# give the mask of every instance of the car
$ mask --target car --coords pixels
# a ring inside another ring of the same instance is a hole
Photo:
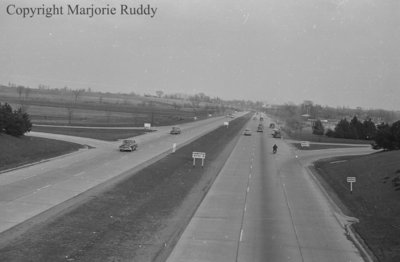
[[[131,151],[137,150],[138,145],[137,144],[135,140],[125,139],[127,140],[123,140],[122,145],[119,146],[119,149],[121,152],[126,151],[133,152]]]
[[[263,132],[263,128],[264,129],[262,125],[260,124],[257,129],[257,132]]]
[[[178,127],[174,126],[170,132],[170,134],[181,134],[181,129]]]
[[[275,138],[281,138],[281,134],[280,130],[276,129],[274,129],[272,136]]]
[[[252,134],[251,135],[251,130],[249,129],[245,129],[244,134],[246,136],[251,136]]]
[[[275,128],[275,124],[274,123],[270,123],[269,128],[274,129]]]

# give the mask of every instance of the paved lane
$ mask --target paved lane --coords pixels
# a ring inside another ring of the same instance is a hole
[[[173,251],[168,260],[169,262],[188,261],[315,261],[363,261],[359,252],[352,242],[347,238],[344,226],[346,219],[332,206],[308,172],[305,166],[312,157],[308,151],[302,159],[302,152],[298,152],[281,140],[272,138],[266,129],[264,133],[255,133],[250,137],[242,136],[221,172]],[[344,154],[348,151],[353,154],[355,149],[342,149],[334,152],[330,151],[325,155]],[[271,153],[274,142],[280,147],[276,155]],[[249,124],[254,131],[258,121],[250,121]],[[317,151],[318,157],[323,157],[325,152]]]
[[[20,223],[86,191],[98,185],[122,175],[128,175],[146,165],[151,163],[172,151],[172,144],[176,143],[178,148],[186,144],[200,136],[222,125],[224,121],[232,120],[222,117],[218,117],[181,125],[182,134],[175,136],[169,134],[171,127],[160,127],[157,132],[153,132],[135,138],[139,144],[139,150],[131,153],[123,153],[118,151],[119,142],[109,142],[77,137],[70,137],[61,135],[40,133],[32,133],[32,135],[70,141],[77,143],[90,145],[93,149],[81,150],[75,153],[60,157],[34,165],[8,172],[0,173],[0,232],[7,230]]]

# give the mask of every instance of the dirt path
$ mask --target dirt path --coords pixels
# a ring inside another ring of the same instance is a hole
[[[229,128],[222,127],[202,137],[163,159],[131,176],[122,182],[104,192],[92,195],[84,202],[70,209],[61,215],[53,214],[49,217],[43,218],[41,223],[37,223],[19,237],[12,240],[0,248],[0,261],[161,261],[166,257],[188,222],[228,157],[231,150],[236,142],[237,136],[250,117],[243,117],[231,122]],[[193,168],[191,156],[192,151],[207,152],[206,164],[204,168],[199,167]]]

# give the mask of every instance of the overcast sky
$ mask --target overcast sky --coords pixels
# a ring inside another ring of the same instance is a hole
[[[99,91],[149,93],[153,94],[158,89],[170,94],[177,92],[192,94],[200,92],[225,99],[246,99],[278,103],[292,102],[299,103],[306,99],[322,105],[393,109],[400,111],[400,0],[184,0],[141,1],[129,0],[88,1],[84,0],[66,1],[0,0],[0,84],[6,84],[10,82],[37,87],[38,83],[53,87],[88,88]],[[34,7],[69,4],[87,6],[94,2],[100,7],[107,5],[118,8],[122,2],[132,7],[150,3],[157,11],[155,16],[96,16],[92,18],[85,16],[64,16],[23,18],[17,15],[8,15],[5,10],[10,3],[20,7]]]

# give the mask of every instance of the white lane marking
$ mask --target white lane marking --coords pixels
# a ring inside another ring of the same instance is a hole
[[[240,238],[240,242],[242,242],[243,234],[243,229],[241,229]]]
[[[44,186],[36,190],[39,191],[46,188],[50,187],[51,185],[50,184],[45,186]]]
[[[247,194],[249,191],[249,185],[247,188]]]
[[[23,178],[23,180],[25,180],[35,176],[37,176],[37,174],[33,175]]]
[[[252,170],[253,166],[253,165],[251,165],[250,167]]]
[[[85,174],[85,171],[83,171],[74,175],[72,175],[76,177],[84,174]]]
[[[247,209],[247,203],[244,208],[245,213]]]

